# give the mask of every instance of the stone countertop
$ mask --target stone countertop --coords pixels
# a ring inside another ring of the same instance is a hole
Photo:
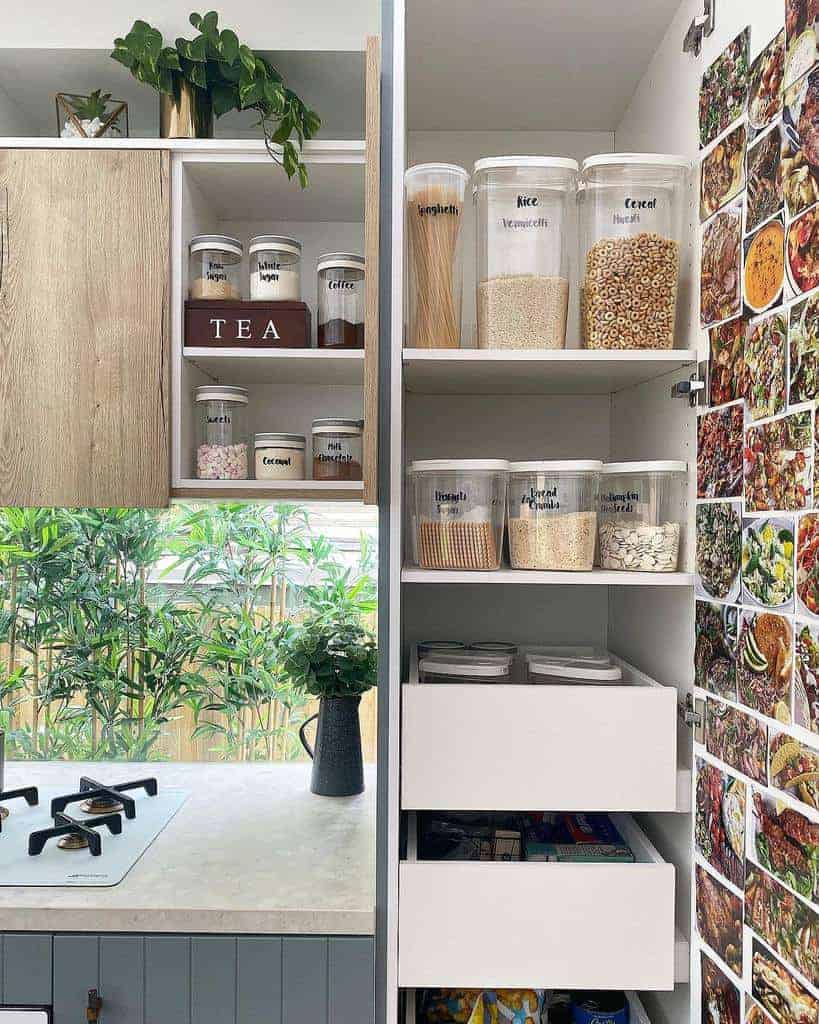
[[[189,790],[187,802],[120,883],[112,887],[0,887],[0,931],[175,932],[189,933],[367,935],[374,933],[375,843],[375,766],[366,767],[366,793],[350,798],[319,797],[309,792],[310,764],[220,764],[8,762],[6,766],[6,789],[26,785],[75,787],[81,773],[104,778],[156,775],[159,785]]]

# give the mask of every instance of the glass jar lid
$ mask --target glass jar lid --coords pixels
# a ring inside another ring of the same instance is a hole
[[[241,257],[243,253],[243,247],[241,241],[231,236],[210,234],[196,236],[191,239],[189,245],[190,253],[208,250],[227,253]]]
[[[365,267],[365,258],[360,254],[337,252],[323,254],[319,257],[317,267],[317,272],[320,273],[326,270],[335,269],[350,269],[363,271]]]
[[[363,430],[363,420],[356,419],[336,418],[319,418],[312,421],[312,434],[340,434],[359,435]]]
[[[306,446],[306,439],[304,435],[289,433],[265,432],[255,433],[254,444],[256,448],[270,447],[289,448],[296,450],[304,450]]]
[[[244,404],[248,404],[248,389],[240,387],[217,385],[208,385],[197,387],[194,392],[196,402],[202,402],[214,400],[230,401]]]
[[[288,236],[272,235],[259,235],[250,239],[248,245],[248,253],[252,254],[258,251],[266,251],[283,252],[294,255],[300,256],[302,249],[302,242]]]
[[[605,153],[588,157],[583,161],[581,173],[588,184],[601,182],[629,184],[670,184],[679,180],[685,172],[690,171],[691,163],[685,156],[671,154],[631,153]]]
[[[615,474],[636,475],[647,473],[686,473],[688,468],[687,463],[683,461],[662,460],[660,461],[647,461],[608,463],[603,465],[601,473],[609,475]]]
[[[426,460],[414,461],[409,468],[409,473],[452,471],[478,471],[483,470],[505,472],[509,470],[510,464],[505,460],[494,459],[480,460],[440,460]]]
[[[509,464],[509,473],[548,473],[575,472],[579,473],[592,472],[600,472],[603,466],[602,461],[592,460],[558,460],[556,461],[535,461],[513,462]]]

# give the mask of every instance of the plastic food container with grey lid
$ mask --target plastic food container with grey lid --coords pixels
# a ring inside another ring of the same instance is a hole
[[[188,295],[191,300],[241,300],[241,265],[243,253],[242,242],[231,236],[212,234],[195,236],[189,241],[189,278]]]
[[[302,243],[294,238],[278,235],[260,235],[250,239],[248,246],[250,270],[250,301],[301,301],[301,261]]]
[[[262,480],[305,480],[305,456],[306,440],[304,435],[289,433],[263,432],[255,435],[254,443],[255,463],[255,478]]]

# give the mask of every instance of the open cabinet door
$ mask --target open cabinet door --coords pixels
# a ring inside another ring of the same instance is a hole
[[[695,532],[695,612],[686,677],[693,694],[691,873],[691,1020],[719,1024],[815,1024],[819,1019],[819,574],[814,554],[819,544],[819,473],[815,473],[816,408],[819,378],[819,80],[816,4],[804,0],[722,0],[716,6],[716,23],[697,56],[683,52],[683,39],[702,2],[683,3],[616,134],[617,149],[685,152],[694,162],[691,201],[690,293],[682,301],[686,335],[697,344],[704,387],[698,400],[696,501],[691,503]],[[654,997],[648,1005],[654,1019],[683,1020],[680,993]]]

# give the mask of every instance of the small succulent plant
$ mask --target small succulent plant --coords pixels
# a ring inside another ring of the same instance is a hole
[[[81,121],[105,120],[107,107],[111,99],[111,93],[103,93],[99,88],[86,96],[71,96],[68,101],[73,111]],[[116,129],[115,125],[111,127]]]

